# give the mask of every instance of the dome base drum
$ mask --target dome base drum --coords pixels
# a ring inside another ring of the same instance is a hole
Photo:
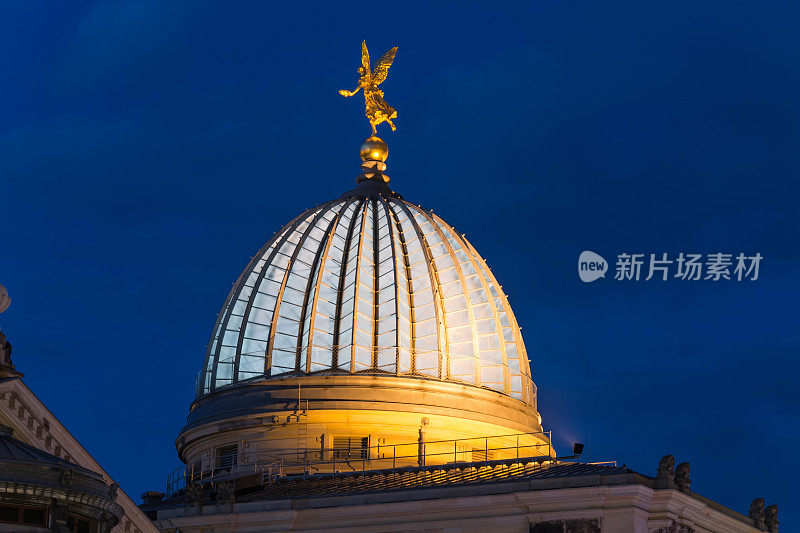
[[[302,468],[302,460],[298,463],[297,452],[315,463],[326,462],[331,469],[331,460],[345,446],[358,456],[351,459],[369,459],[369,469],[389,468],[387,452],[395,456],[395,466],[404,456],[406,466],[420,462],[415,456],[420,438],[424,441],[427,464],[452,463],[454,453],[459,457],[490,445],[490,453],[482,455],[489,459],[507,459],[519,454],[545,456],[551,452],[547,436],[542,433],[538,415],[533,408],[492,390],[443,381],[366,374],[358,375],[334,375],[297,376],[258,381],[219,391],[199,399],[193,404],[188,424],[181,433],[177,443],[179,455],[186,464],[205,471],[219,459],[219,451],[234,443],[238,446],[238,464],[245,469],[248,462],[261,464],[280,460],[283,468]],[[497,446],[497,439],[506,440],[503,446]],[[492,443],[484,442],[488,435]]]

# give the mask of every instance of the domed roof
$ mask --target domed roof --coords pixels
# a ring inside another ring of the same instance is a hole
[[[77,464],[46,452],[13,437],[13,428],[0,423],[0,463],[7,468],[0,470],[0,480],[8,468],[8,463],[25,463],[56,467],[69,468],[85,473],[86,475],[102,479],[100,475]]]
[[[503,291],[475,248],[438,216],[408,202],[389,189],[378,167],[361,174],[356,190],[304,212],[284,227],[256,254],[235,283],[219,315],[209,344],[204,367],[198,377],[198,396],[240,383],[289,375],[317,373],[379,373],[458,382],[492,389],[534,406],[536,395],[520,330]]]

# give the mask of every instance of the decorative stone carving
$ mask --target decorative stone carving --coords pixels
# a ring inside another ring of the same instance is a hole
[[[755,527],[763,530],[766,526],[765,517],[765,503],[764,498],[757,498],[752,501],[749,510],[748,515],[753,521]]]
[[[778,512],[778,506],[773,504],[766,507],[765,512],[765,521],[767,529],[770,533],[778,533],[778,528],[779,522],[777,518]]]
[[[679,490],[684,493],[689,493],[691,484],[690,473],[690,462],[684,462],[679,464],[678,464],[675,470],[675,483],[678,489]]]
[[[675,461],[673,455],[667,455],[662,457],[659,463],[657,474],[654,485],[655,489],[672,489],[676,488],[675,483],[675,478],[674,467]]]
[[[234,483],[231,481],[224,481],[216,484],[216,500],[218,504],[231,504],[235,503],[235,492]]]
[[[202,485],[195,483],[191,483],[186,486],[185,495],[185,499],[187,507],[199,506],[202,504],[203,496],[203,492]]]
[[[116,501],[117,494],[120,484],[115,482],[109,486],[108,491],[108,499],[112,501]]]
[[[59,479],[59,484],[64,487],[68,487],[72,484],[72,480],[74,472],[74,468],[67,468],[60,474]]]
[[[11,354],[12,348],[11,343],[7,339],[4,333],[0,330],[0,363],[8,365],[12,365]]]
[[[112,529],[115,523],[113,519],[113,515],[107,512],[103,512],[98,521],[98,533],[109,533]]]

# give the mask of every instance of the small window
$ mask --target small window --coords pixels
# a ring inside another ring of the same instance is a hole
[[[369,459],[370,437],[341,436],[333,438],[333,455],[335,459]]]
[[[67,521],[67,527],[70,532],[75,533],[90,533],[91,529],[92,521],[87,518],[73,515],[69,515]]]
[[[42,526],[46,525],[46,513],[45,509],[41,508],[23,508],[22,517],[22,523],[29,525],[37,525]]]
[[[195,460],[192,464],[188,471],[188,477],[193,480],[201,477],[202,469],[202,460]]]
[[[233,444],[235,445],[224,446],[217,449],[217,467],[223,469],[230,469],[238,464],[238,444]]]
[[[0,522],[13,523],[19,523],[19,519],[20,509],[18,506],[12,506],[2,505],[0,508]]]
[[[369,457],[370,441],[369,437],[361,437],[361,445],[360,454],[362,459],[368,459]]]
[[[11,505],[0,505],[0,523],[10,523],[37,526],[45,526],[47,514],[46,509],[42,508]]]

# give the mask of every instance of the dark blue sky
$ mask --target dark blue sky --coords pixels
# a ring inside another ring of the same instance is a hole
[[[398,113],[396,134],[381,126],[391,150],[388,173],[396,190],[440,215],[471,239],[503,284],[525,334],[544,423],[564,453],[572,440],[585,441],[593,459],[615,459],[651,476],[664,453],[692,463],[693,490],[743,513],[757,495],[779,505],[783,530],[800,529],[795,483],[800,461],[792,447],[800,436],[798,390],[800,226],[797,222],[800,126],[800,12],[793,2],[566,2],[507,4],[451,2],[396,5],[364,3],[135,2],[2,2],[0,10],[0,280],[12,294],[12,306],[0,319],[28,384],[132,496],[163,487],[167,473],[178,465],[173,442],[183,424],[216,313],[242,268],[267,239],[294,215],[351,188],[359,171],[358,146],[369,130],[359,99],[345,100],[336,91],[354,86],[362,38],[376,55],[396,44],[400,48],[384,90]],[[760,252],[764,258],[757,282],[580,282],[576,256],[586,248],[612,259],[620,252]]]

